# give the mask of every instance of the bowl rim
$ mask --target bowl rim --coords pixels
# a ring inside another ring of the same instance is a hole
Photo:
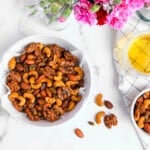
[[[46,127],[50,128],[58,126],[63,125],[69,121],[74,118],[74,116],[78,115],[81,110],[82,112],[83,107],[84,107],[88,100],[89,94],[90,96],[92,81],[92,76],[90,64],[88,62],[87,57],[83,54],[84,50],[83,49],[78,47],[77,45],[63,37],[63,36],[56,35],[50,34],[52,35],[44,34],[34,34],[36,35],[31,35],[23,38],[14,43],[8,48],[6,53],[4,53],[5,57],[8,53],[8,51],[12,50],[12,48],[18,46],[18,44],[20,48],[25,46],[30,43],[34,42],[34,37],[36,40],[35,39],[35,43],[37,39],[35,38],[41,38],[41,42],[42,40],[42,38],[51,38],[61,40],[59,41],[64,42],[64,44],[74,48],[78,51],[78,53],[82,55],[83,57],[81,61],[82,63],[83,59],[85,63],[88,70],[88,76],[89,76],[88,80],[89,80],[88,82],[90,86],[87,89],[87,93],[86,93],[82,103],[81,104],[81,105],[71,116],[62,122],[55,123],[55,121],[53,125],[53,122],[47,122],[51,124],[49,126],[47,125],[41,126],[43,125],[33,124],[26,121],[24,121],[18,117],[17,117],[10,112],[12,111],[8,111],[4,106],[2,101],[3,97],[8,93],[5,93],[1,94],[2,99],[0,100],[2,104],[2,107],[7,111],[9,115],[17,121],[25,125],[27,125],[37,127]],[[0,62],[0,66],[2,65],[3,59],[3,57]],[[44,41],[43,43],[45,44]],[[60,45],[59,43],[58,45]],[[59,120],[61,120],[60,118]],[[32,120],[31,122],[33,122]],[[57,42],[56,43],[57,45]]]
[[[138,93],[135,97],[131,105],[130,116],[132,117],[130,117],[134,126],[139,132],[145,136],[148,136],[149,138],[150,134],[143,130],[144,129],[139,128],[134,118],[134,108],[137,100],[140,96],[146,92],[150,91],[150,87],[148,88],[147,88]]]

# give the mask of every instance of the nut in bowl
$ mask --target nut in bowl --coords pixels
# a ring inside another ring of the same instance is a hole
[[[34,35],[26,38],[18,42],[7,51],[3,57],[1,64],[2,71],[0,75],[1,75],[3,88],[2,89],[3,92],[2,97],[2,105],[4,109],[8,111],[8,113],[16,119],[22,122],[37,126],[45,126],[49,127],[52,126],[59,125],[71,119],[82,107],[85,103],[90,90],[91,80],[89,66],[80,50],[74,46],[70,43],[60,38],[51,36],[39,35]]]
[[[146,89],[139,93],[135,98],[132,104],[131,109],[131,118],[134,125],[137,130],[142,133],[148,136],[150,136],[150,88],[149,88],[147,89]]]

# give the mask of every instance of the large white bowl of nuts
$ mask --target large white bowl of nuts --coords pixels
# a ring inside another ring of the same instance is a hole
[[[25,38],[15,44],[8,50],[7,50],[0,63],[1,67],[0,76],[2,80],[2,105],[5,110],[13,117],[19,121],[29,124],[37,126],[45,127],[49,127],[61,124],[71,119],[75,115],[77,114],[87,100],[88,95],[90,91],[91,83],[91,76],[88,63],[83,55],[81,50],[69,42],[65,40],[55,36],[39,35],[34,35]]]
[[[131,118],[134,125],[137,130],[142,134],[144,135],[142,136],[148,136],[149,138],[150,134],[150,88],[146,88],[148,89],[145,89],[138,94],[133,101],[131,108]]]

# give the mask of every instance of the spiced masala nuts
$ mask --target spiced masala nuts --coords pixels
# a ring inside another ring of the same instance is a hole
[[[137,98],[135,104],[134,103],[133,114],[134,120],[139,128],[146,132],[146,133],[150,134],[150,90],[146,91]]]
[[[77,57],[71,54],[71,52],[62,47],[61,47],[56,44],[51,44],[47,45],[42,43],[31,43],[22,49],[23,52],[19,55],[11,58],[8,63],[8,67],[9,71],[6,80],[6,85],[10,88],[10,93],[8,97],[15,109],[26,114],[26,115],[31,121],[46,120],[52,122],[60,119],[62,115],[66,112],[72,111],[76,106],[82,99],[82,97],[79,92],[80,88],[84,86],[84,73],[83,69],[79,65],[79,61]]]

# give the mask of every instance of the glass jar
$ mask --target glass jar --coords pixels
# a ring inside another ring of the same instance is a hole
[[[146,22],[150,22],[150,2],[149,4],[145,4],[145,6],[141,9],[137,11],[137,14],[139,18]]]
[[[29,16],[37,19],[46,25],[48,28],[56,30],[60,30],[66,28],[69,23],[71,18],[72,8],[74,0],[39,0],[26,0],[26,7],[28,15]]]

